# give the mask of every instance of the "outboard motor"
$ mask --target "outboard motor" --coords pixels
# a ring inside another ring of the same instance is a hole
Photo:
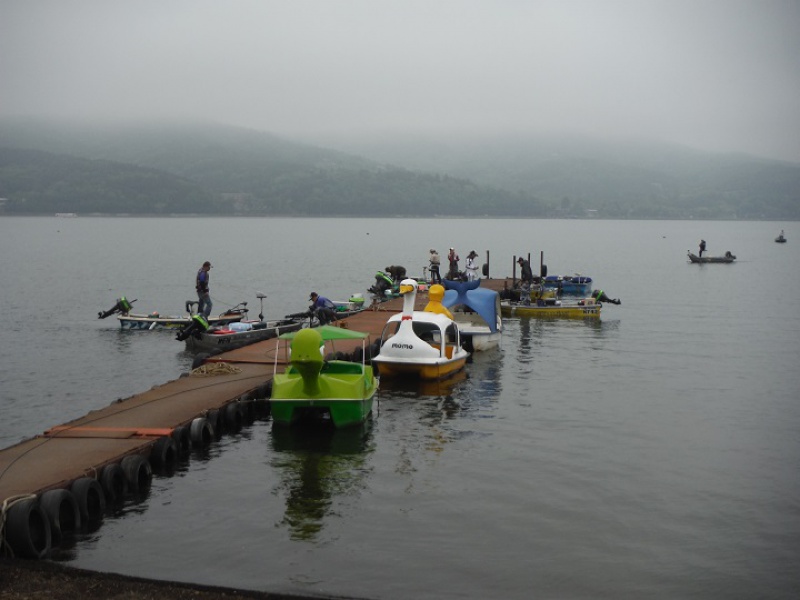
[[[392,289],[394,283],[390,277],[383,271],[378,271],[375,276],[375,284],[367,290],[373,294],[380,297],[384,297],[386,292],[387,291]]]
[[[116,304],[109,310],[98,313],[98,318],[101,319],[107,318],[109,316],[118,312],[124,314],[128,313],[136,299],[129,301],[123,296],[121,298],[117,299]]]
[[[179,341],[184,341],[192,336],[199,337],[201,333],[207,332],[210,326],[204,315],[194,314],[191,318],[191,322],[183,328],[177,333],[176,338]]]

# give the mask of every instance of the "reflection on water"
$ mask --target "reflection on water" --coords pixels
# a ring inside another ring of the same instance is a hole
[[[371,430],[373,425],[370,419],[360,426],[337,429],[328,424],[305,423],[300,426],[273,425],[271,432],[271,447],[274,452],[270,462],[280,476],[277,492],[286,494],[286,510],[282,523],[289,527],[291,540],[313,541],[323,528],[326,517],[330,517],[332,505],[337,496],[356,496],[366,487],[370,472],[369,457],[374,450]]]

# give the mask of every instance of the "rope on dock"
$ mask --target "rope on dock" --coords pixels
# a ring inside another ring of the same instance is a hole
[[[14,553],[10,545],[5,538],[5,527],[8,510],[17,503],[30,499],[36,499],[36,494],[23,494],[21,495],[12,496],[4,500],[0,509],[0,542],[2,545],[3,554],[12,558],[14,558]]]
[[[190,375],[197,377],[204,377],[242,373],[242,369],[229,363],[221,362],[213,362],[211,363],[206,363],[191,371]]]

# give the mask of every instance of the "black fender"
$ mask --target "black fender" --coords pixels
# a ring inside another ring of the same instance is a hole
[[[70,489],[77,503],[80,513],[82,523],[86,524],[100,522],[103,518],[106,507],[105,495],[99,482],[95,479],[88,477],[82,477],[72,482]]]
[[[175,441],[179,458],[189,456],[192,445],[189,426],[184,425],[173,428],[172,437]]]
[[[98,478],[105,495],[107,505],[117,508],[121,506],[127,493],[127,481],[122,468],[119,463],[111,463],[103,467]]]
[[[214,438],[214,432],[212,426],[205,417],[197,417],[191,422],[190,429],[190,433],[193,446],[198,447],[206,447],[210,445]]]
[[[81,525],[81,514],[75,496],[67,489],[58,488],[44,492],[39,499],[39,504],[49,520],[53,545],[60,543],[65,534],[70,534],[79,530]]]
[[[151,447],[149,458],[151,465],[154,469],[158,469],[168,471],[175,468],[178,460],[178,449],[176,441],[170,436],[164,436],[157,439]]]
[[[233,432],[238,432],[242,427],[244,419],[243,411],[238,401],[228,403],[223,409],[225,424],[228,431]]]
[[[40,559],[46,557],[51,549],[52,539],[49,519],[35,497],[17,501],[11,505],[6,512],[5,539],[16,556],[25,558]]]
[[[137,454],[125,456],[120,463],[127,482],[129,493],[136,495],[146,493],[150,488],[152,481],[152,468],[148,460],[141,455]]]

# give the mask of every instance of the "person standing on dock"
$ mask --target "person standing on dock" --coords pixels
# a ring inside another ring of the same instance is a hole
[[[440,257],[438,253],[435,249],[430,249],[430,256],[429,260],[430,264],[430,282],[433,286],[433,284],[441,284],[440,265]]]
[[[698,257],[702,257],[703,252],[706,250],[706,241],[702,239],[701,240],[699,246],[699,252]]]
[[[478,270],[479,268],[476,259],[478,255],[473,249],[467,256],[466,263],[467,281],[474,281],[478,279]]]
[[[520,280],[523,282],[527,282],[529,285],[533,283],[533,275],[531,267],[529,261],[521,257],[519,257],[517,262],[520,266],[521,271],[520,276]]]
[[[520,301],[524,306],[529,306],[531,302],[531,294],[533,282],[533,275],[529,261],[520,256],[517,261],[520,267],[520,281],[519,285]]]
[[[447,279],[456,280],[458,277],[458,262],[460,259],[454,248],[450,247],[448,256],[449,266],[449,271],[447,275]]]
[[[210,296],[209,284],[211,264],[209,261],[205,261],[200,269],[197,273],[196,280],[196,289],[199,301],[198,306],[198,313],[207,318],[209,317],[212,309],[212,302]]]

